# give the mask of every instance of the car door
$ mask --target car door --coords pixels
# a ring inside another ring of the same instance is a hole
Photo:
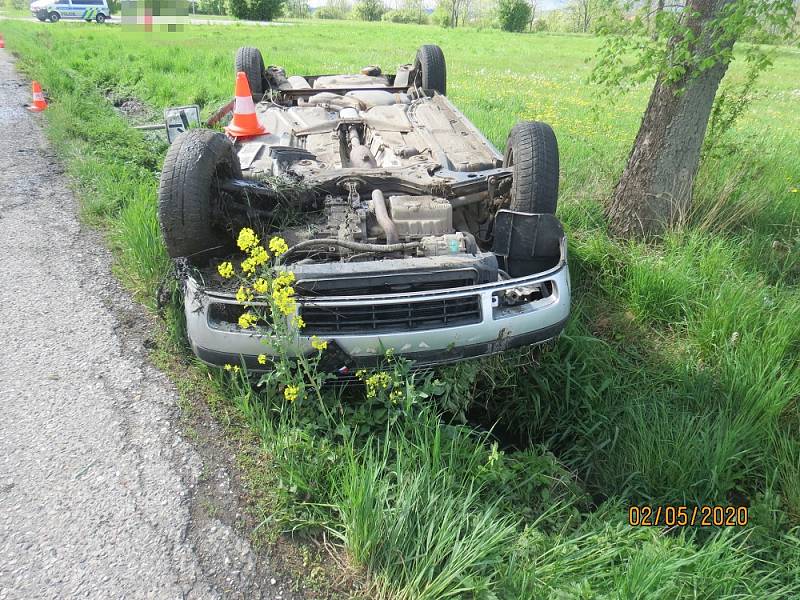
[[[86,4],[84,0],[72,0],[72,9],[71,13],[73,16],[73,18],[80,19],[86,18],[86,15],[89,8]]]
[[[74,8],[71,4],[71,0],[58,0],[55,5],[55,11],[59,13],[62,19],[69,18],[75,18]]]
[[[80,0],[81,14],[81,18],[88,20],[92,20],[96,19],[98,12],[102,12],[102,7],[103,3],[102,0]]]

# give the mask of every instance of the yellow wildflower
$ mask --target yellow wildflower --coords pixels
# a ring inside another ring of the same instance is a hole
[[[292,297],[294,293],[294,289],[290,287],[285,287],[283,288],[275,288],[272,293],[272,297],[279,311],[285,315],[288,315],[294,312],[296,304]]]
[[[293,272],[289,271],[280,273],[274,280],[273,285],[277,288],[285,287],[289,285],[295,281],[295,276]]]
[[[238,323],[241,328],[246,329],[254,325],[258,321],[258,317],[252,313],[248,312],[244,312],[238,319]]]
[[[232,371],[233,373],[237,373],[240,371],[240,367],[237,365],[225,364],[223,368],[227,371]]]
[[[266,364],[267,360],[267,358],[265,354],[259,354],[257,358],[259,364],[263,365]]]
[[[239,248],[243,251],[247,251],[258,244],[259,240],[255,233],[252,229],[248,228],[243,228],[240,232],[237,240],[237,244]]]
[[[243,271],[248,274],[252,274],[255,270],[257,266],[255,262],[252,258],[248,258],[241,262],[241,267]]]
[[[259,265],[266,263],[270,256],[268,252],[261,246],[254,246],[250,251],[250,258],[254,264]]]
[[[403,396],[403,392],[399,389],[393,389],[391,392],[389,397],[392,403],[395,404],[397,403],[401,400]]]
[[[326,350],[328,346],[328,342],[324,340],[321,340],[315,335],[311,337],[311,344],[313,348],[319,351]],[[357,375],[358,377],[358,373],[364,373],[358,370]]]
[[[305,327],[305,323],[301,316],[297,315],[295,315],[293,319],[293,324],[296,328],[300,329],[304,327]]]
[[[386,389],[391,382],[391,380],[388,374],[384,372],[378,372],[366,379],[367,393],[367,397],[372,398],[376,396],[379,389]]]
[[[273,237],[269,243],[269,249],[277,255],[280,256],[288,251],[288,246],[286,242],[283,238],[279,237]]]
[[[287,401],[293,402],[297,399],[299,391],[298,387],[293,385],[287,385],[284,389],[284,396]]]
[[[225,261],[218,265],[218,271],[221,276],[226,279],[232,277],[234,273],[233,265],[229,261]]]
[[[261,294],[265,294],[269,289],[269,282],[262,278],[258,278],[253,284],[253,290],[257,293]]]
[[[236,297],[237,302],[242,303],[254,300],[254,296],[251,289],[240,286],[237,292]]]
[[[233,367],[231,364],[227,364],[227,362],[224,366],[224,369],[227,371],[231,371]]]

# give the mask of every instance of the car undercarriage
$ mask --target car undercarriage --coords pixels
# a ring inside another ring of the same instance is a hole
[[[190,130],[176,140],[166,157],[159,194],[159,218],[169,254],[183,265],[188,335],[196,354],[211,365],[242,361],[257,370],[256,356],[264,351],[262,339],[236,324],[245,307],[235,298],[236,287],[217,274],[215,266],[235,255],[234,236],[243,227],[285,239],[288,247],[280,267],[294,274],[299,313],[306,326],[298,333],[297,353],[309,352],[309,336],[322,336],[332,344],[327,367],[339,371],[372,362],[390,348],[424,366],[495,353],[513,346],[536,343],[558,336],[569,313],[570,295],[565,236],[555,214],[558,190],[558,149],[552,129],[544,123],[519,123],[511,132],[505,154],[501,154],[447,98],[444,53],[436,46],[422,46],[412,64],[402,65],[391,76],[372,65],[352,75],[288,76],[281,67],[264,67],[259,50],[244,47],[237,53],[236,70],[247,77],[258,124],[257,135],[229,136],[207,129]]]

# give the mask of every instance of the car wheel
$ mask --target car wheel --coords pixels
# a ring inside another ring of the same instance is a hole
[[[60,20],[60,16],[59,13],[53,12],[48,15],[48,20],[52,23],[56,23]]]
[[[45,22],[46,20],[46,18],[44,17],[35,17],[41,22]]]
[[[257,48],[249,47],[240,47],[237,51],[235,59],[235,73],[242,72],[246,74],[252,94],[262,94],[264,90],[263,82],[265,75],[265,70],[263,58],[261,52]]]
[[[443,52],[439,46],[435,45],[424,45],[419,48],[415,60],[415,84],[424,89],[434,90],[443,95],[446,95],[446,64]]]
[[[218,184],[221,179],[242,177],[239,160],[229,139],[223,134],[206,129],[191,129],[181,134],[170,147],[165,158],[159,185],[158,215],[161,229],[169,255],[174,258],[191,256],[196,259],[206,259],[225,253],[233,241],[212,223],[214,202],[219,198]]]
[[[103,24],[106,20],[106,19],[105,15],[101,14],[98,14],[96,17],[96,22],[99,24]]]
[[[551,126],[541,122],[520,122],[513,127],[508,137],[504,159],[504,166],[513,168],[513,178],[510,209],[522,212],[556,214],[559,183],[559,152],[556,138]]]

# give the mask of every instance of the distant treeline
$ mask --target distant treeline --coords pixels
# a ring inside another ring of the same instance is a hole
[[[326,4],[316,8],[309,6],[307,0],[197,0],[196,11],[207,14],[230,15],[246,19],[269,20],[281,17],[296,18],[345,19],[368,21],[385,21],[397,23],[432,24],[450,28],[460,27],[495,28],[518,32],[556,32],[591,33],[613,30],[616,24],[622,26],[630,21],[641,20],[645,25],[654,24],[660,13],[683,9],[683,1],[669,2],[661,0],[569,0],[562,8],[543,11],[536,0],[437,0],[435,5],[419,0],[327,0]],[[749,41],[769,44],[776,38],[770,23],[766,22]],[[797,14],[795,28],[800,36],[800,0],[796,0]],[[27,4],[25,0],[4,0],[8,3]]]

